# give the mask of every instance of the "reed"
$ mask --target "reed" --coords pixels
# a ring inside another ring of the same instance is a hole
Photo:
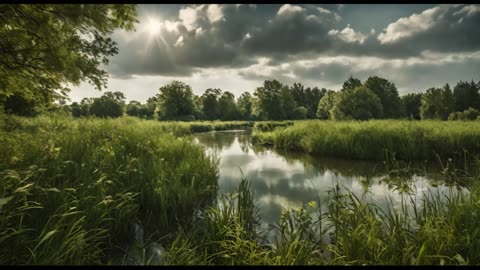
[[[310,120],[306,121],[298,121],[287,127],[277,127],[271,131],[255,125],[252,138],[255,143],[263,145],[272,145],[276,148],[285,150],[306,152],[328,157],[336,157],[350,159],[373,160],[381,161],[386,159],[388,155],[394,155],[397,159],[409,161],[422,160],[437,160],[437,156],[444,160],[452,159],[457,160],[463,159],[467,151],[472,156],[480,155],[480,122],[476,121],[467,122],[461,121],[417,121],[395,120],[349,121],[331,121]]]
[[[215,159],[206,155],[203,148],[186,137],[177,136],[190,134],[189,126],[130,118],[112,119],[75,119],[64,117],[41,117],[28,119],[9,116],[0,134],[0,203],[1,207],[0,224],[0,264],[100,264],[110,260],[109,255],[116,245],[121,247],[133,241],[134,224],[138,222],[144,226],[145,238],[154,233],[158,238],[177,230],[177,224],[189,218],[195,210],[209,203],[215,195],[217,184],[217,168]]]

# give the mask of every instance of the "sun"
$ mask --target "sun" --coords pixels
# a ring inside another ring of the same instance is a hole
[[[145,26],[146,30],[150,35],[154,36],[160,33],[161,25],[162,25],[159,19],[157,18],[150,17],[147,21]]]

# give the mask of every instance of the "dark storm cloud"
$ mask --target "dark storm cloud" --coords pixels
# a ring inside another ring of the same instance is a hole
[[[120,54],[112,59],[109,70],[114,76],[124,76],[125,74],[183,76],[190,75],[198,68],[211,67],[238,67],[251,65],[255,61],[240,54],[238,48],[244,36],[248,31],[245,27],[251,27],[247,24],[241,22],[239,14],[251,14],[251,10],[255,10],[255,6],[215,5],[197,5],[195,6],[182,6],[170,11],[176,12],[176,16],[157,17],[154,9],[146,9],[143,5],[139,12],[141,24],[137,26],[137,33],[129,33],[129,39],[122,33],[116,33],[113,39],[118,41]],[[157,24],[158,33],[153,35],[151,25],[152,21]],[[231,13],[236,15],[226,19]],[[244,15],[244,19],[249,17]],[[241,25],[245,25],[243,29]]]
[[[472,51],[480,49],[480,35],[477,34],[480,23],[480,5],[442,5],[426,10],[421,13],[402,18],[388,25],[384,31],[378,35],[378,39],[384,47],[393,46],[402,47],[411,49],[413,46],[418,51],[428,50],[446,52],[457,51]]]
[[[147,9],[144,5],[139,11],[141,24],[137,28],[137,32],[130,35],[136,36],[127,42],[121,35],[115,35],[114,39],[118,41],[120,54],[112,59],[110,71],[117,76],[124,73],[174,75],[188,75],[197,68],[212,67],[244,67],[256,63],[255,57],[265,55],[274,55],[278,58],[292,54],[306,53],[305,51],[321,51],[329,46],[327,31],[341,18],[335,13],[323,8],[314,6],[302,7],[291,5],[194,5],[192,6],[177,6],[177,10],[169,8],[171,12],[177,12],[176,16],[166,15],[163,10],[163,20],[159,25],[159,34],[153,37],[150,32],[149,23],[151,19],[155,17],[155,9]]]
[[[295,54],[302,53],[306,51],[322,51],[331,46],[331,41],[326,33],[330,30],[337,18],[332,12],[325,9],[321,13],[318,9],[308,8],[288,4],[279,8],[277,14],[272,18],[265,22],[264,27],[259,27],[250,33],[250,38],[245,41],[244,48],[247,52],[259,55],[286,54]]]
[[[480,5],[446,5],[432,6],[378,5],[371,9],[382,11],[377,20],[373,12],[368,17],[368,6],[348,5],[286,5],[140,5],[139,10],[140,23],[135,33],[116,33],[113,38],[118,42],[119,54],[112,59],[108,69],[115,78],[128,78],[133,75],[189,76],[208,68],[210,73],[217,69],[233,70],[246,80],[278,79],[286,83],[305,80],[316,81],[330,85],[338,85],[351,75],[362,77],[379,75],[398,80],[397,84],[409,89],[413,77],[418,82],[432,82],[458,75],[460,71],[471,77],[472,69],[478,68],[478,58],[470,60],[461,53],[470,53],[480,50],[480,35],[476,34],[480,19]],[[450,55],[460,55],[460,59],[451,59],[449,66],[457,68],[455,72],[450,72],[446,65],[442,66],[426,56],[425,52],[440,53],[438,57],[444,58]],[[156,17],[158,33],[153,35],[151,26],[155,24]]]

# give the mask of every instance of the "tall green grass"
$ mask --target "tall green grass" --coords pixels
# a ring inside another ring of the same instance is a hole
[[[283,128],[279,127],[269,132],[255,126],[252,136],[253,141],[258,144],[267,145],[272,145],[276,148],[294,151],[300,151],[325,156],[351,159],[374,160],[384,160],[389,156],[394,155],[397,159],[410,161],[419,160],[436,160],[439,156],[443,161],[449,158],[456,159],[463,159],[467,151],[471,155],[478,155],[480,151],[480,122],[446,121],[417,121],[395,120],[377,120],[360,122],[350,121],[324,121],[313,120],[296,122],[293,126]]]
[[[124,247],[133,240],[135,222],[143,225],[146,237],[161,237],[176,231],[177,225],[190,218],[195,210],[212,202],[217,188],[217,170],[216,161],[205,154],[203,148],[186,137],[176,137],[183,134],[190,134],[190,128],[174,123],[161,123],[130,118],[104,120],[90,119],[77,120],[63,117],[41,117],[28,119],[8,117],[0,134],[0,264],[96,264],[105,263],[112,260],[109,256],[116,247]]]
[[[448,167],[454,163],[445,163],[445,175],[455,181],[460,175],[469,177],[469,193],[457,192],[452,188],[446,195],[428,190],[419,201],[409,193],[408,183],[397,180],[410,172],[393,166],[389,175],[395,179],[396,190],[404,194],[400,207],[391,202],[385,207],[340,187],[333,187],[328,195],[297,209],[285,209],[278,223],[271,225],[277,235],[271,244],[259,225],[258,210],[248,181],[242,180],[235,194],[223,196],[216,202],[218,169],[216,159],[207,155],[201,146],[192,142],[188,135],[212,124],[208,122],[196,127],[189,123],[147,121],[128,117],[117,119],[77,119],[51,116],[34,118],[2,117],[0,124],[0,264],[96,264],[125,263],[125,254],[117,253],[134,242],[135,224],[142,224],[145,239],[162,240],[167,248],[164,264],[243,265],[294,265],[317,264],[362,265],[376,264],[480,264],[480,227],[477,220],[480,215],[480,189],[478,173],[468,173]],[[283,126],[269,124],[255,131],[258,142],[268,141],[280,148],[327,154],[343,149],[356,158],[375,157],[387,148],[401,158],[418,157],[419,153],[429,157],[427,145],[435,150],[434,155],[457,154],[454,149],[465,149],[476,154],[478,126],[472,122],[468,125],[449,122],[450,128],[439,122],[417,123],[402,121],[338,122],[303,121]],[[337,142],[332,148],[323,148],[329,142]],[[439,139],[450,137],[445,143]]]
[[[480,235],[477,218],[480,213],[479,197],[479,186],[475,185],[468,194],[451,190],[446,193],[439,193],[428,190],[419,204],[407,191],[399,208],[390,200],[386,208],[355,194],[349,190],[333,187],[327,198],[309,203],[298,209],[292,208],[283,211],[280,221],[273,226],[277,233],[274,243],[267,245],[262,238],[263,232],[251,227],[244,226],[241,212],[255,206],[251,203],[221,199],[219,205],[207,209],[203,216],[190,226],[196,229],[183,229],[168,249],[166,264],[243,265],[391,265],[476,265],[480,263],[480,242],[476,241]],[[321,206],[322,200],[327,205]],[[248,186],[242,181],[241,185]]]

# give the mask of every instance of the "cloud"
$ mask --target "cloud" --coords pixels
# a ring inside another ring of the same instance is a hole
[[[336,37],[348,43],[350,43],[357,42],[361,44],[364,43],[368,36],[362,33],[358,32],[357,32],[350,27],[350,25],[349,25],[341,31],[331,29],[328,33],[328,35]]]
[[[285,5],[281,6],[277,13],[277,16],[287,16],[291,14],[302,12],[305,9],[299,6],[296,6],[288,4],[283,4]]]
[[[221,20],[224,16],[222,6],[215,4],[213,4],[208,6],[207,13],[208,21],[209,19],[210,23],[214,23]]]
[[[195,8],[189,7],[183,8],[179,10],[179,18],[183,23],[183,24],[186,28],[186,29],[190,31],[197,27],[197,20],[198,20],[200,15],[199,15],[201,8],[202,10],[203,4],[202,6]]]
[[[444,6],[442,7],[438,6],[424,11],[420,14],[414,14],[407,18],[402,18],[393,23],[389,24],[387,28],[383,32],[379,34],[378,38],[382,44],[394,43],[396,41],[405,38],[410,37],[418,33],[420,33],[432,28],[435,24],[438,19],[443,16],[448,9],[448,7]]]
[[[262,56],[276,55],[279,57],[284,57],[289,54],[294,54],[303,53],[306,51],[312,51],[321,52],[327,50],[331,45],[331,40],[327,33],[333,26],[338,21],[335,13],[319,12],[317,8],[300,8],[286,4],[279,8],[278,14],[265,23],[252,29],[251,33],[251,38],[245,42],[243,48],[247,53]]]
[[[433,8],[428,9],[419,14],[413,14],[408,17],[402,18],[390,24],[378,35],[378,39],[382,45],[391,45],[398,48],[403,47],[415,47],[417,52],[429,49],[442,52],[455,51],[474,51],[480,49],[480,35],[475,34],[478,30],[478,25],[480,25],[480,5],[440,5]]]
[[[242,69],[239,73],[247,79],[261,81],[265,80],[276,79],[284,83],[291,84],[295,82],[301,82],[307,85],[323,87],[338,90],[346,79],[351,75],[365,81],[368,77],[377,75],[393,81],[399,89],[401,94],[412,92],[424,91],[431,87],[440,86],[448,82],[454,85],[458,80],[480,80],[480,74],[473,75],[467,70],[480,70],[480,51],[465,53],[438,53],[430,51],[423,51],[420,56],[395,60],[369,56],[348,56],[344,55],[328,56],[321,56],[316,58],[306,57],[290,61],[286,64],[271,65],[272,61],[268,58],[260,58],[254,66]],[[451,70],[457,70],[453,74]]]
[[[480,23],[480,5],[439,5],[409,16],[392,19],[389,23],[373,28],[359,27],[357,22],[346,17],[342,18],[337,12],[347,17],[347,10],[354,10],[356,6],[349,6],[342,10],[335,6],[301,5],[180,5],[163,9],[160,17],[156,7],[146,8],[142,6],[139,16],[141,23],[135,32],[116,31],[112,38],[118,42],[119,54],[112,57],[107,70],[115,81],[143,77],[176,78],[193,83],[203,91],[203,86],[237,89],[231,82],[245,86],[260,85],[264,79],[278,79],[286,83],[301,82],[308,85],[337,89],[349,75],[354,75],[362,78],[374,75],[382,76],[395,82],[399,88],[424,90],[429,85],[441,84],[454,78],[474,79],[479,69],[480,35],[475,34]],[[255,89],[241,86],[243,91]],[[361,18],[368,21],[376,18]],[[159,28],[152,32],[152,26]]]

